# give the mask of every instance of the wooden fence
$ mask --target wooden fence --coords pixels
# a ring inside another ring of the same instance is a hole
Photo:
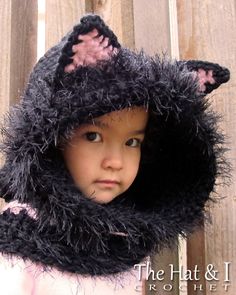
[[[80,18],[84,14],[90,12],[100,14],[111,27],[118,36],[123,45],[132,48],[144,48],[149,54],[165,52],[173,57],[184,59],[199,59],[212,61],[227,66],[231,71],[231,81],[220,89],[210,96],[214,109],[224,116],[221,127],[227,135],[229,151],[228,156],[233,168],[231,185],[217,191],[225,198],[209,209],[212,216],[212,223],[205,225],[205,230],[200,231],[188,238],[187,243],[181,242],[179,248],[171,252],[167,250],[155,258],[154,268],[166,270],[165,281],[147,282],[146,294],[165,294],[208,295],[213,293],[219,295],[225,294],[234,295],[236,288],[236,174],[236,99],[234,93],[236,93],[236,81],[235,77],[236,61],[236,0],[223,1],[219,0],[96,0],[39,0],[40,6],[45,2],[45,14],[39,14],[37,0],[0,0],[0,9],[1,13],[0,24],[1,45],[0,64],[0,113],[1,117],[19,98],[30,71],[37,58],[37,41],[47,49],[59,40]],[[196,264],[200,270],[200,281],[189,280],[186,288],[186,282],[175,278],[174,282],[169,281],[169,264],[173,264],[176,269],[182,265],[193,270]],[[218,281],[204,279],[204,272],[211,263],[218,272]],[[38,19],[45,22],[45,39],[37,34]],[[227,280],[225,269],[229,261],[229,282]]]

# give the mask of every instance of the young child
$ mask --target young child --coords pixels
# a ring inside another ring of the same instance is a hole
[[[47,52],[34,68],[25,92],[19,104],[13,107],[9,115],[9,121],[4,130],[3,150],[6,162],[0,171],[0,184],[1,194],[8,203],[0,216],[0,249],[1,253],[0,276],[1,291],[5,294],[19,295],[58,294],[137,294],[141,283],[133,265],[143,262],[148,256],[176,243],[177,235],[186,235],[202,224],[204,217],[204,206],[215,186],[215,180],[223,168],[222,135],[216,130],[216,116],[207,110],[205,95],[229,79],[229,71],[219,65],[200,61],[176,62],[148,56],[142,52],[138,53],[121,47],[113,33],[98,16],[90,15],[81,19],[81,23],[58,44]]]

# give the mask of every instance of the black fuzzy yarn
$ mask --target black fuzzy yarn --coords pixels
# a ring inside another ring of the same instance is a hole
[[[110,34],[112,42],[119,48],[117,40],[100,19],[88,16],[77,27],[39,61],[32,73],[23,98],[20,103],[12,108],[6,126],[3,130],[4,140],[2,148],[6,158],[5,164],[0,171],[0,190],[6,201],[17,200],[21,203],[27,203],[37,212],[37,219],[32,219],[24,209],[17,216],[9,210],[0,215],[0,251],[41,263],[46,267],[55,267],[62,271],[69,271],[73,273],[96,275],[111,274],[126,270],[142,260],[146,256],[174,243],[179,234],[184,236],[200,225],[204,219],[204,206],[214,188],[216,178],[221,172],[225,165],[222,146],[223,139],[216,127],[216,115],[209,110],[207,101],[204,95],[198,92],[197,84],[188,69],[178,62],[145,55],[142,51],[137,53],[121,47],[117,55],[95,67],[80,67],[72,73],[65,73],[61,70],[66,63],[62,56],[69,51],[68,43],[78,34],[101,26],[101,34]],[[65,166],[59,146],[69,138],[73,129],[94,118],[113,111],[128,108],[134,106],[143,106],[148,109],[150,115],[145,142],[142,148],[142,156],[139,173],[131,187],[124,193],[108,204],[98,204],[85,197],[75,185]],[[114,232],[124,233],[126,235],[114,235]]]
[[[188,60],[187,62],[180,61],[185,64],[190,71],[197,71],[200,69],[204,69],[207,74],[210,71],[212,71],[213,77],[215,82],[216,83],[212,84],[208,82],[205,85],[206,89],[204,90],[205,94],[211,93],[214,89],[218,88],[222,83],[225,83],[229,81],[230,77],[230,72],[227,68],[223,67],[216,63],[213,63],[205,61]]]

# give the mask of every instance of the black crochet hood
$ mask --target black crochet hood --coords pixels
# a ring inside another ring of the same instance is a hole
[[[75,273],[95,275],[118,273],[131,267],[147,256],[167,246],[173,245],[179,235],[186,235],[202,224],[204,217],[204,206],[214,188],[216,178],[221,172],[224,163],[222,151],[222,135],[216,130],[216,116],[210,111],[205,95],[198,90],[198,83],[184,63],[148,56],[143,52],[135,52],[121,47],[113,33],[105,25],[101,19],[95,16],[89,16],[82,19],[80,24],[57,45],[48,51],[35,67],[20,103],[12,107],[3,132],[4,138],[2,150],[5,156],[5,163],[0,171],[0,191],[6,201],[17,200],[21,203],[27,204],[36,211],[36,218],[31,217],[24,209],[17,215],[9,210],[0,215],[0,251],[42,263],[46,267],[55,267],[61,270]],[[99,204],[83,196],[79,189],[74,184],[61,155],[60,142],[68,139],[73,129],[94,118],[113,111],[142,105],[149,110],[149,120],[142,155],[139,172],[132,186],[124,193],[108,204]],[[108,36],[111,44],[120,50],[111,59],[100,63],[96,66],[82,66],[70,73],[64,73],[63,68],[68,64],[71,53],[69,49],[75,40],[75,36],[89,32],[95,26],[101,34]]]

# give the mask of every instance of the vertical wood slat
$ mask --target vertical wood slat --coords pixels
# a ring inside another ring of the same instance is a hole
[[[188,295],[205,295],[206,293],[206,282],[204,278],[205,260],[205,240],[204,229],[199,229],[199,230],[187,238],[187,268],[191,270],[194,270],[196,264],[201,273],[201,275],[199,275],[200,280],[198,281],[194,280],[190,281],[190,280],[187,281],[187,285]]]
[[[168,5],[169,13],[169,26],[170,44],[170,54],[171,58],[174,58],[179,59],[179,49],[178,34],[178,30],[177,11],[177,5],[176,0],[168,0],[169,6]]]
[[[236,26],[235,22],[236,14],[236,3],[232,0],[223,3],[219,0],[197,1],[193,0],[189,1],[184,1],[178,0],[179,34],[180,51],[182,59],[201,59],[216,62],[226,66],[231,70],[231,81],[226,85],[222,86],[210,97],[214,109],[224,116],[220,126],[227,135],[227,147],[231,150],[227,153],[227,157],[233,168],[232,173],[232,181],[231,186],[222,188],[218,187],[218,194],[226,198],[213,207],[211,204],[211,213],[212,223],[205,225],[205,233],[201,233],[200,241],[197,236],[190,238],[188,250],[189,262],[192,266],[198,262],[196,258],[200,255],[204,255],[203,264],[205,258],[205,266],[212,262],[219,273],[219,282],[214,282],[206,281],[206,287],[204,291],[198,293],[209,295],[214,291],[214,294],[218,295],[226,294],[231,295],[235,294],[236,282],[234,279],[236,276],[236,231],[235,233],[236,223],[235,213],[236,205],[236,170],[236,105],[235,101],[236,83],[235,75],[236,61]],[[231,276],[231,285],[227,291],[222,287],[224,276],[224,262],[231,262],[230,274]],[[211,283],[216,285],[215,290],[209,290]],[[198,249],[197,256],[193,251],[194,248]],[[189,295],[197,293],[192,290]]]
[[[10,87],[10,52],[11,38],[10,40],[11,32],[11,2],[7,0],[0,2],[0,8],[1,14],[5,16],[0,18],[0,35],[2,42],[1,41],[0,54],[0,99],[1,103],[0,106],[0,111],[1,117],[2,119],[2,115],[6,112],[9,107]]]
[[[2,52],[1,57],[1,83],[0,81],[1,89],[0,98],[2,102],[1,106],[5,105],[1,109],[3,113],[8,109],[9,105],[16,102],[22,92],[29,74],[36,60],[37,46],[37,0],[28,1],[26,0],[21,0],[20,6],[18,0],[13,0],[9,1],[5,0],[0,3],[1,10],[5,16],[1,18],[1,32],[2,36],[1,40],[3,40],[1,48]]]
[[[21,0],[19,5],[19,0],[11,0],[11,39],[10,74],[10,103],[14,103],[15,101],[19,99],[19,95],[21,95],[24,87],[27,81],[29,75],[36,61],[37,53],[37,0],[28,1],[26,0]]]
[[[174,276],[174,280],[170,280],[171,276],[171,268],[172,266],[174,270],[179,270],[178,250],[177,246],[171,248],[171,250],[167,248],[168,249],[163,249],[159,254],[155,255],[152,259],[152,268],[155,272],[155,273],[159,271],[160,270],[164,270],[163,280],[154,280],[150,277],[148,281],[146,283],[146,295],[154,295],[152,294],[165,295],[167,294],[172,295],[178,295],[179,293],[179,283],[178,276]]]
[[[2,17],[0,19],[0,31],[2,43],[1,42],[0,67],[0,100],[1,104],[0,109],[1,122],[3,119],[4,115],[8,110],[10,105],[14,104],[22,94],[30,72],[31,71],[36,60],[37,50],[37,0],[33,0],[29,1],[25,0],[21,0],[19,6],[19,1],[15,0],[4,0],[0,2],[0,9]],[[0,208],[4,202],[0,201]],[[0,162],[4,162],[2,158]]]
[[[130,48],[134,48],[134,33],[133,10],[133,1],[131,0],[122,1],[118,0],[91,0],[87,11],[88,12],[100,15],[103,19],[109,26],[114,32],[118,38],[118,39],[123,46]]]
[[[3,120],[3,116],[8,109],[10,104],[10,49],[10,45],[11,17],[11,2],[7,0],[0,2],[0,10],[4,16],[0,18],[0,38],[2,42],[0,49],[0,108],[1,124]],[[0,210],[4,204],[3,199],[0,199]],[[2,155],[0,155],[0,163],[2,164],[4,159],[2,159]]]
[[[74,25],[78,23],[80,19],[85,13],[85,0],[77,1],[79,0],[70,0],[66,1],[62,0],[46,0],[45,20],[46,34],[46,50],[56,44],[68,31],[72,29]]]
[[[168,1],[158,0],[151,0],[147,1],[139,0],[134,0],[133,3],[134,23],[135,43],[135,47],[138,49],[144,48],[147,53],[151,55],[155,53],[166,53],[170,56],[171,52],[170,33],[169,12]]]

